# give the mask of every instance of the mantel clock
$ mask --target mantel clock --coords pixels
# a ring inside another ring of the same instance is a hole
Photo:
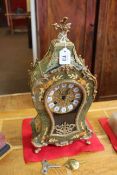
[[[85,118],[87,112],[95,97],[97,91],[96,88],[96,78],[91,74],[80,55],[78,56],[76,52],[74,44],[68,39],[67,34],[71,26],[71,23],[67,23],[67,17],[65,17],[58,23],[53,24],[56,30],[60,30],[57,39],[52,40],[49,48],[44,58],[40,61],[37,60],[31,71],[31,83],[32,97],[35,107],[37,111],[37,116],[33,119],[31,123],[32,129],[32,143],[36,148],[35,152],[40,151],[42,147],[51,144],[58,146],[62,146],[67,145],[78,139],[87,139],[91,137],[92,133],[87,124]]]

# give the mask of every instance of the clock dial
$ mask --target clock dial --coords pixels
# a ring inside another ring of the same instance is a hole
[[[46,100],[48,107],[51,111],[52,112],[61,114],[64,113],[70,112],[76,108],[80,103],[82,99],[82,92],[79,86],[75,83],[71,83],[65,82],[66,83],[62,83],[58,85],[54,86],[51,88],[49,90],[46,96]]]

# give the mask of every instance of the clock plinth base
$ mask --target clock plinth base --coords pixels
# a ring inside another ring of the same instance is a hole
[[[80,133],[74,134],[72,134],[71,140],[60,141],[60,138],[57,139],[57,137],[53,137],[47,138],[49,139],[44,142],[43,140],[43,143],[40,143],[40,142],[37,138],[33,139],[32,143],[34,147],[34,151],[36,155],[37,154],[41,151],[42,147],[49,146],[47,145],[51,145],[60,146],[58,147],[66,146],[73,143],[73,141],[79,140],[84,142],[84,140],[86,145],[90,145],[91,144],[91,140],[90,142],[89,139],[92,135],[93,134],[92,130],[88,129],[86,134],[86,131]]]

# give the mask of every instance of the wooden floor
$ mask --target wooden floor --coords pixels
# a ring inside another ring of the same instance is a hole
[[[28,92],[27,94],[23,94],[7,96],[1,96],[0,99],[0,131],[4,132],[9,143],[13,145],[13,150],[5,157],[0,161],[0,175],[40,175],[41,173],[41,163],[35,163],[25,164],[24,160],[23,159],[22,144],[21,131],[22,121],[24,118],[33,117],[37,114],[34,108],[32,103],[30,94]],[[117,175],[117,154],[113,149],[108,138],[101,127],[97,120],[100,116],[105,116],[109,117],[113,112],[117,111],[117,99],[116,101],[98,102],[93,103],[87,115],[87,116],[95,131],[102,144],[104,145],[105,149],[106,150],[102,152],[90,153],[83,153],[77,156],[71,157],[76,159],[80,162],[85,162],[80,165],[80,166],[79,170],[71,173],[66,171],[67,170],[63,167],[59,169],[53,169],[49,170],[49,175],[85,175]],[[62,165],[70,158],[65,157],[60,159],[49,161],[52,163],[54,163]]]

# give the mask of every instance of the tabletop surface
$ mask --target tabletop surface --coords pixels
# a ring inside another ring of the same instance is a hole
[[[11,144],[13,148],[11,152],[4,157],[0,162],[0,175],[41,175],[41,167],[42,167],[40,162],[34,163],[25,164],[23,157],[22,140],[21,132],[22,124],[22,120],[25,118],[34,117],[36,116],[36,112],[33,106],[30,93],[26,93],[24,94],[16,94],[12,95],[0,96],[0,132],[2,131],[6,136],[7,141]],[[104,175],[117,175],[117,154],[114,150],[107,136],[101,127],[98,121],[98,118],[106,116],[109,117],[113,112],[117,112],[117,100],[113,100],[115,101],[97,102],[93,103],[87,114],[88,119],[93,127],[96,134],[100,141],[104,146],[105,150],[100,152],[84,153],[71,157],[67,157],[53,160],[48,162],[55,164],[62,165],[62,167],[60,168],[49,169],[48,175]],[[80,168],[76,171],[72,172],[67,170],[63,165],[65,164],[67,160],[71,159],[72,157],[80,162]]]

